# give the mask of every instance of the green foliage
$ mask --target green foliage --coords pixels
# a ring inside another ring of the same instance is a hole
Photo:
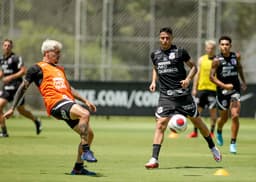
[[[111,27],[113,31],[113,56],[112,65],[116,68],[106,68],[105,65],[101,65],[101,41],[103,29],[103,1],[89,0],[85,1],[81,1],[81,39],[81,50],[80,61],[91,65],[81,65],[82,77],[91,80],[99,79],[102,70],[108,75],[112,74],[112,79],[129,80],[137,80],[138,76],[142,80],[148,80],[148,74],[152,70],[147,68],[151,66],[148,58],[150,53],[149,42],[152,30],[155,37],[155,44],[152,46],[157,46],[157,39],[159,28],[163,26],[171,26],[174,30],[174,43],[178,40],[178,45],[188,49],[193,58],[197,54],[196,43],[197,36],[199,1],[195,0],[169,1],[167,0],[155,0],[155,31],[150,29],[150,22],[153,18],[150,5],[152,1],[146,0],[129,1],[113,0],[113,21]],[[8,36],[15,41],[15,50],[17,54],[21,54],[28,65],[32,64],[41,59],[40,47],[43,40],[47,38],[52,38],[57,39],[63,43],[64,47],[64,54],[61,61],[69,67],[72,79],[74,61],[76,32],[75,23],[76,21],[75,0],[14,0],[13,22],[11,22],[10,7],[10,0],[0,1],[0,9],[1,13],[0,24],[0,38],[7,38]],[[253,27],[256,21],[255,7],[256,3],[249,3],[241,1],[216,1],[217,5],[216,9],[221,22],[216,28],[221,34],[224,33],[230,35],[235,39],[242,40],[250,40],[255,34]],[[130,65],[144,66],[143,70],[139,69],[134,75],[134,71],[126,68]],[[208,11],[210,1],[203,1],[204,5],[204,11]],[[207,17],[204,17],[204,24],[207,24]],[[93,64],[93,69],[88,68]],[[103,31],[109,31],[109,29]]]
[[[97,69],[91,69],[91,66],[95,64],[101,64],[102,61],[101,56],[101,49],[99,45],[100,45],[98,41],[93,41],[95,42],[91,42],[84,45],[82,45],[81,52],[81,66],[84,67],[83,72],[86,78],[89,74],[90,76],[90,80],[100,80],[101,78],[101,73],[102,71],[100,67]],[[116,65],[121,66],[126,66],[126,63],[123,63],[117,56],[113,55],[111,62],[112,62],[112,67],[105,69],[110,73],[108,74],[113,73],[117,79],[122,78],[126,79],[130,79],[129,73],[128,72],[120,69],[114,69],[114,68]],[[114,77],[113,80],[115,80]]]
[[[73,39],[71,35],[67,34],[65,34],[55,27],[49,26],[46,27],[41,25],[36,24],[32,21],[28,20],[29,21],[21,21],[19,22],[20,34],[19,39],[16,40],[15,44],[19,45],[15,47],[15,51],[17,54],[21,54],[26,64],[29,65],[34,64],[34,63],[39,61],[42,59],[41,46],[42,42],[47,39],[54,39],[58,40],[62,42],[64,46],[65,57],[63,57],[62,63],[70,63],[70,59],[69,58],[73,56],[73,51],[71,51],[74,45]],[[41,31],[45,32],[43,37],[42,37]]]
[[[256,21],[256,17],[255,10],[256,5],[252,3],[242,3],[232,2],[230,3],[224,3],[222,4],[222,8],[227,10],[222,12],[222,20],[223,32],[229,32],[238,37],[250,38],[251,36],[255,34],[255,30],[252,27]]]

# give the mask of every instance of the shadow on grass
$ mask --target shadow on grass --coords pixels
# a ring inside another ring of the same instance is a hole
[[[181,167],[177,166],[179,167],[173,167],[159,168],[156,170],[162,170],[177,169],[219,169],[224,167],[218,166],[179,166]]]
[[[20,136],[14,135],[16,136],[11,136],[11,138],[15,138],[24,139],[45,139],[48,137],[44,136],[37,135],[31,136]]]
[[[95,175],[73,175],[69,173],[64,173],[65,175],[74,176],[81,176],[94,177],[107,177],[103,175],[104,174],[98,173]]]
[[[220,169],[224,167],[218,166],[179,166],[177,167],[173,167],[159,168],[155,170],[166,170],[181,169]],[[183,175],[186,176],[204,176],[201,174],[185,174],[187,175]]]

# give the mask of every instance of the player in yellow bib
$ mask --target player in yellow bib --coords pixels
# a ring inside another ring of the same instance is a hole
[[[205,54],[199,58],[198,63],[198,71],[196,75],[195,76],[193,84],[192,95],[196,97],[196,99],[198,106],[198,110],[201,114],[203,110],[204,109],[208,109],[209,111],[211,122],[211,127],[210,131],[213,138],[214,134],[215,125],[217,117],[216,100],[216,85],[212,82],[210,80],[210,72],[213,59],[215,55],[216,42],[212,40],[206,40],[205,43],[205,50],[206,54]],[[197,128],[194,128],[194,131],[188,135],[189,138],[193,138],[198,136],[198,132]]]

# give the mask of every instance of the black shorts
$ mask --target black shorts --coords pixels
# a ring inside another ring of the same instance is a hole
[[[156,117],[170,117],[174,114],[181,114],[185,116],[195,117],[199,116],[198,110],[197,109],[197,105],[195,101],[192,96],[193,95],[188,95],[177,97],[171,97],[163,95],[160,95],[158,106],[155,113]]]
[[[221,93],[218,93],[216,99],[217,101],[217,105],[220,110],[228,110],[230,106],[230,103],[233,101],[240,101],[240,98],[241,96],[239,91],[235,91],[234,93],[226,95]]]
[[[204,90],[202,90],[197,92],[198,104],[197,102],[198,106],[199,106],[206,109],[211,109],[216,108],[216,91]]]
[[[62,120],[63,120],[73,129],[79,122],[78,118],[77,120],[72,120],[70,117],[70,111],[73,105],[77,103],[74,102],[69,100],[63,100],[59,102],[52,108],[52,109],[50,114],[57,119]]]
[[[8,102],[12,102],[14,98],[15,94],[17,90],[1,90],[0,93],[0,98],[2,98],[8,101]],[[18,105],[19,106],[21,106],[25,104],[25,101],[24,96]]]

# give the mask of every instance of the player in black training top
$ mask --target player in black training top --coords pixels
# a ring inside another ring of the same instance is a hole
[[[222,146],[223,144],[222,129],[224,125],[228,119],[229,112],[230,110],[232,122],[231,131],[230,152],[235,154],[237,151],[236,141],[239,129],[239,125],[240,103],[240,88],[246,91],[246,84],[241,63],[240,62],[240,53],[235,53],[230,51],[232,46],[232,39],[227,36],[222,36],[219,40],[219,46],[221,53],[213,60],[210,76],[211,81],[217,85],[217,104],[220,111],[220,116],[217,121],[217,141],[218,145]],[[242,83],[240,87],[239,75],[242,81]]]
[[[158,78],[159,83],[159,87],[160,95],[158,106],[155,114],[156,118],[156,124],[153,142],[153,147],[152,156],[148,163],[144,164],[146,168],[158,168],[159,164],[158,158],[160,150],[164,137],[164,131],[166,130],[168,122],[172,116],[177,113],[181,114],[189,118],[192,122],[200,131],[206,140],[215,160],[218,162],[221,161],[221,155],[219,151],[216,147],[210,135],[210,133],[207,127],[202,120],[198,113],[196,104],[192,97],[190,88],[189,87],[190,82],[193,78],[196,73],[197,69],[195,65],[192,61],[189,55],[185,49],[179,48],[172,44],[172,29],[167,27],[160,29],[160,48],[152,53],[151,57],[153,64],[152,81],[149,88],[153,93],[156,89],[156,83]],[[191,69],[187,75],[184,65],[185,64]]]
[[[5,118],[1,117],[3,116],[3,110],[7,103],[12,101],[17,90],[19,86],[22,82],[22,77],[25,73],[26,69],[24,65],[20,56],[16,56],[14,52],[12,52],[13,44],[12,40],[6,39],[5,39],[2,44],[3,55],[0,58],[0,67],[1,65],[0,73],[0,77],[3,83],[2,88],[0,91],[0,124],[2,131],[0,134],[0,137],[8,137],[7,126],[6,128]],[[36,133],[38,134],[42,131],[41,123],[31,112],[24,107],[24,99],[23,99],[17,109],[20,114],[26,117],[34,122],[36,127]]]

